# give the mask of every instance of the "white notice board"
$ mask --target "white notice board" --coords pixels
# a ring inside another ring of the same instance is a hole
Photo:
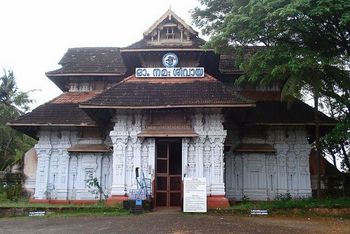
[[[183,207],[183,211],[186,212],[207,212],[207,199],[206,182],[206,178],[185,177],[184,180],[184,188]]]

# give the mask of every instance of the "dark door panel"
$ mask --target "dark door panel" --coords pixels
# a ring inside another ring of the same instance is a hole
[[[164,140],[157,141],[156,156],[156,185],[155,200],[156,206],[163,206],[167,207],[174,206],[181,206],[182,192],[181,193],[182,183],[182,146],[180,140],[172,140],[170,141]]]

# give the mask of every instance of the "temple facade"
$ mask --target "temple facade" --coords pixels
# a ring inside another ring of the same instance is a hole
[[[35,149],[37,159],[35,176],[31,176],[29,186],[33,190],[32,200],[39,202],[54,200],[65,202],[107,199],[109,203],[125,201],[138,187],[138,178],[142,177],[150,182],[149,192],[155,207],[181,206],[183,194],[182,184],[185,177],[206,178],[208,202],[208,207],[224,207],[229,205],[229,200],[271,200],[282,194],[289,194],[295,197],[311,197],[309,157],[313,135],[313,109],[298,99],[289,105],[280,101],[281,92],[279,83],[266,87],[250,85],[234,86],[234,81],[243,73],[237,68],[235,55],[219,55],[210,49],[203,49],[204,42],[195,31],[170,9],[143,34],[143,39],[127,47],[121,48],[108,47],[70,48],[59,62],[61,68],[45,73],[64,93],[8,124],[14,128],[38,139]],[[321,113],[321,125],[325,129],[334,125],[333,120]]]

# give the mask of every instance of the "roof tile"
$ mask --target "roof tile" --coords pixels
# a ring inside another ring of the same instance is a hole
[[[253,102],[240,96],[230,88],[225,86],[223,83],[208,75],[203,78],[138,78],[132,76],[119,83],[113,87],[105,91],[93,98],[81,104],[85,107],[91,106],[122,107],[168,108],[184,106],[229,105],[241,105],[252,104]]]

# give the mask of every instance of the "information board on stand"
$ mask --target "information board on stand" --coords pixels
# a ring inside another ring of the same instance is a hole
[[[184,180],[183,207],[183,211],[186,212],[207,212],[207,203],[206,178],[185,177]]]

